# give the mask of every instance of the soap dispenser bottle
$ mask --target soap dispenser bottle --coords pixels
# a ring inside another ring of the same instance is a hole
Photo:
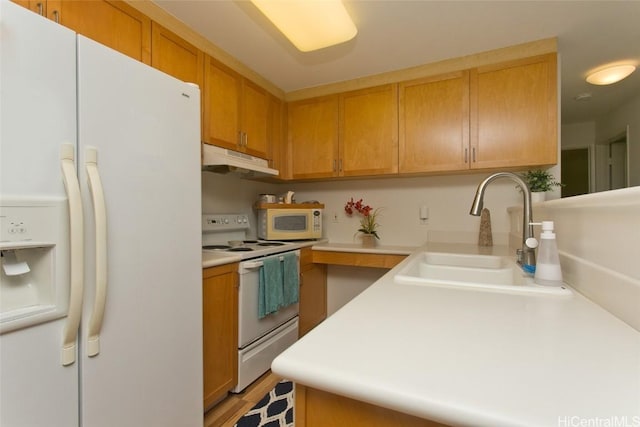
[[[538,250],[537,263],[534,278],[535,284],[550,286],[561,286],[563,281],[556,241],[556,236],[554,232],[554,221],[542,221],[542,231],[540,237],[540,244]]]

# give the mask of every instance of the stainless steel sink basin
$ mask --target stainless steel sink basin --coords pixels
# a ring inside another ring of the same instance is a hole
[[[534,283],[533,278],[524,273],[512,258],[504,256],[465,254],[434,252],[423,252],[417,256],[397,273],[394,278],[395,283],[406,285],[416,285],[441,286],[482,289],[494,291],[526,293],[534,293],[558,295],[571,295],[571,290],[565,286],[555,287],[538,285]]]

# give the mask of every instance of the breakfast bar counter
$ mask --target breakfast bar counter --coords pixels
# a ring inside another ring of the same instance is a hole
[[[436,286],[403,285],[394,283],[393,278],[396,272],[424,251],[425,247],[418,250],[279,356],[272,364],[273,372],[308,388],[319,390],[447,425],[480,426],[557,426],[597,419],[611,424],[616,420],[640,425],[640,333],[574,290],[570,296],[509,293]],[[456,248],[474,252],[473,245],[453,246],[436,248],[450,251]],[[509,253],[504,248],[496,247],[488,250],[493,253]]]

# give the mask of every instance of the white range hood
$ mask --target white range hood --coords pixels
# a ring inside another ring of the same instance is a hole
[[[216,173],[237,175],[242,178],[255,178],[275,176],[280,173],[276,170],[268,167],[268,161],[263,159],[246,154],[203,143],[202,145],[203,159],[202,170]]]

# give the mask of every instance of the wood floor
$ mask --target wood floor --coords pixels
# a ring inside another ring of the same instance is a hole
[[[282,379],[269,371],[248,387],[243,393],[235,394],[230,394],[223,400],[207,412],[204,417],[204,427],[233,427],[235,423]]]

